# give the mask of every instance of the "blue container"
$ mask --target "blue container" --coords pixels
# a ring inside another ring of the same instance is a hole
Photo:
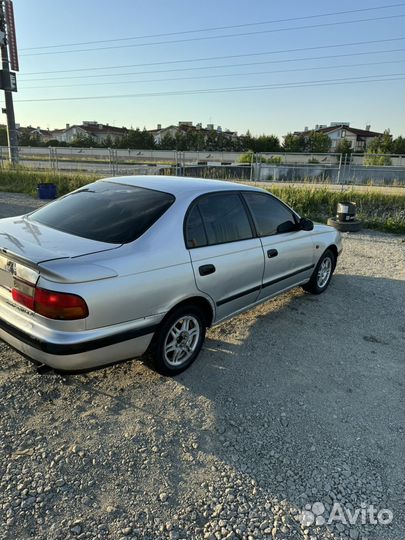
[[[53,183],[41,183],[37,185],[38,194],[38,198],[41,199],[53,199],[57,198],[57,186]]]

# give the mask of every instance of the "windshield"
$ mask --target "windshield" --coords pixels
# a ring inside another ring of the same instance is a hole
[[[93,240],[116,244],[128,243],[139,237],[171,206],[175,199],[171,194],[144,188],[111,182],[101,181],[86,186],[30,214],[28,219],[67,233]]]

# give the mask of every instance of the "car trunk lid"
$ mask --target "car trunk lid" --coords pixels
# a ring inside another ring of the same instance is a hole
[[[15,218],[10,218],[1,220],[0,227],[0,253],[13,260],[18,259],[36,265],[43,262],[58,259],[79,257],[85,255],[119,248],[121,244],[113,244],[80,237],[51,228],[38,222],[29,220],[24,216]]]

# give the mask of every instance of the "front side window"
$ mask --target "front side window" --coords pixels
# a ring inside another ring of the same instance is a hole
[[[237,193],[220,193],[210,194],[200,199],[188,215],[186,223],[186,239],[187,247],[197,247],[205,245],[212,245],[238,241],[248,239],[253,237],[252,231],[248,217],[242,201]]]
[[[275,198],[269,195],[258,193],[251,193],[245,192],[243,195],[248,205],[255,223],[256,229],[259,236],[268,236],[291,231],[297,230],[296,221],[292,212],[288,208]]]
[[[115,244],[121,244],[130,242],[138,238],[171,206],[175,199],[173,195],[159,191],[128,185],[113,182],[101,181],[86,186],[30,214],[27,218],[63,232],[93,240]]]

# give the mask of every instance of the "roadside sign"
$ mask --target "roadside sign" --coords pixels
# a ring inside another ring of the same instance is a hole
[[[9,72],[2,70],[0,70],[0,89],[5,90],[10,90],[14,92],[18,91],[17,90],[17,82],[16,73],[14,72]]]
[[[16,74],[15,72],[11,72],[9,73],[10,77],[10,85],[11,91],[17,92],[17,81]]]
[[[5,0],[5,13],[7,28],[7,37],[10,59],[10,66],[13,71],[19,71],[19,67],[17,47],[14,16],[13,4],[12,0]]]

